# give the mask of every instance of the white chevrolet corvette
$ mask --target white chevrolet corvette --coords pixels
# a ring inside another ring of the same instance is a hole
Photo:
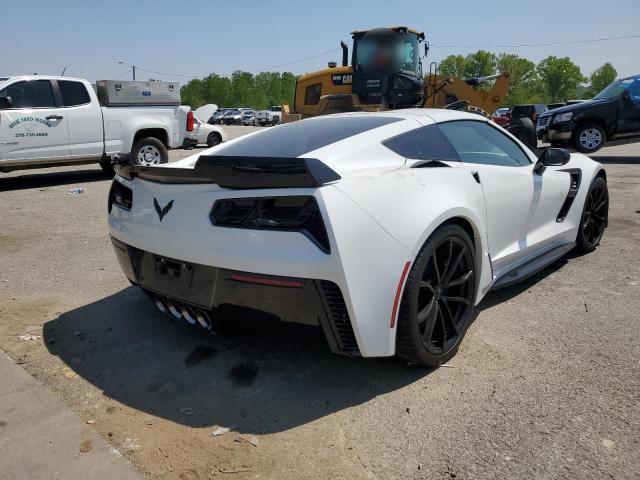
[[[274,315],[286,321],[320,325],[333,352],[369,357],[397,355],[413,364],[440,365],[455,354],[478,304],[489,290],[506,286],[522,280],[575,248],[591,252],[599,243],[607,225],[608,195],[605,170],[585,155],[547,148],[539,158],[503,129],[477,115],[447,110],[416,109],[375,113],[347,113],[307,119],[242,137],[170,165],[149,167],[119,164],[109,197],[108,227],[123,273],[149,295],[159,309],[179,319],[211,329],[220,305],[241,306]]]

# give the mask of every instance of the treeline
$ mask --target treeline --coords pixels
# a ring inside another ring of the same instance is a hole
[[[216,74],[212,74],[202,79],[196,79],[192,80],[181,88],[182,104],[189,105],[194,109],[203,105],[213,103],[221,107],[252,107],[260,109],[265,109],[273,105],[280,105],[284,103],[293,104],[294,91],[297,77],[289,72],[262,72],[256,75],[248,72],[236,71],[229,77],[220,76]]]
[[[465,77],[486,76],[507,71],[511,74],[511,83],[508,94],[503,106],[526,103],[545,103],[565,102],[570,99],[583,98],[591,98],[616,79],[618,73],[613,66],[607,62],[592,73],[588,78],[583,75],[579,66],[572,62],[569,57],[548,56],[537,64],[526,58],[513,54],[502,53],[497,55],[487,51],[480,50],[465,56],[459,55],[449,55],[439,65],[439,72],[446,75],[452,75]]]
[[[537,64],[526,58],[513,54],[502,53],[497,55],[488,51],[480,50],[468,55],[449,55],[439,65],[439,73],[464,77],[486,76],[507,71],[511,73],[511,85],[503,106],[526,103],[546,103],[564,102],[570,99],[592,97],[617,78],[617,72],[610,63],[606,63],[591,74],[588,78],[583,75],[578,65],[574,64],[568,57],[549,56]],[[214,103],[221,107],[250,107],[265,109],[272,105],[288,104],[293,105],[295,86],[297,76],[289,72],[262,72],[255,75],[249,72],[237,71],[229,77],[212,74],[202,79],[194,79],[181,88],[182,102],[194,108],[210,103]]]

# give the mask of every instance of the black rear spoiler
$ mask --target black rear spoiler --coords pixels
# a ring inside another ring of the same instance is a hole
[[[340,175],[319,160],[311,158],[253,157],[201,155],[193,168],[177,168],[154,166],[143,166],[133,165],[129,159],[114,160],[114,166],[118,174],[129,179],[136,177],[147,180],[163,183],[214,183],[224,188],[239,189],[314,187],[316,187],[341,179]]]

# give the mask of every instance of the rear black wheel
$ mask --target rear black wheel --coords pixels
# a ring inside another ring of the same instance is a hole
[[[580,250],[585,253],[595,250],[601,240],[608,222],[608,209],[609,205],[608,190],[606,182],[603,177],[597,177],[592,183],[589,189],[584,205],[577,237],[577,245]]]
[[[208,135],[207,140],[207,145],[208,147],[212,147],[217,145],[222,142],[221,141],[222,139],[220,134],[216,132],[213,132]]]
[[[397,345],[397,355],[410,363],[428,366],[441,365],[454,356],[470,322],[473,312],[476,282],[474,245],[465,230],[457,225],[450,224],[441,227],[433,233],[421,250],[408,275],[398,316]]]

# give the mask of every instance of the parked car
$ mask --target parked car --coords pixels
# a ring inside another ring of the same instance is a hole
[[[510,125],[510,117],[509,108],[498,108],[492,115],[492,120],[497,124],[505,128]]]
[[[205,144],[209,147],[215,146],[227,140],[227,135],[224,129],[219,126],[203,122],[196,118],[194,118],[194,129],[189,135],[189,140],[190,146]]]
[[[547,105],[542,104],[524,104],[513,106],[510,111],[511,119],[511,125],[515,125],[515,124],[519,119],[524,117],[528,118],[535,124],[539,115],[548,111]]]
[[[234,124],[239,125],[241,124],[241,119],[242,111],[238,109],[230,109],[225,112],[221,119],[221,123],[226,125],[230,125]]]
[[[443,109],[410,109],[381,113],[356,112],[302,120],[215,147],[205,155],[194,155],[171,165],[146,168],[121,165],[111,187],[108,205],[109,234],[122,271],[165,316],[215,331],[220,305],[266,312],[283,320],[320,327],[333,353],[369,357],[397,355],[407,363],[440,366],[455,354],[483,296],[491,289],[516,284],[575,249],[588,253],[597,247],[607,227],[608,201],[606,177],[602,165],[583,155],[549,147],[538,157],[510,134],[475,114]]]
[[[559,108],[565,106],[565,103],[559,102],[561,103],[556,103],[548,104],[547,107],[548,110],[551,110]]]
[[[0,84],[0,171],[49,166],[60,164],[97,162],[107,171],[112,171],[111,160],[114,155],[130,156],[135,164],[152,165],[168,162],[168,149],[182,147],[188,132],[193,130],[193,114],[187,106],[180,106],[179,86],[165,82],[127,82],[97,81],[97,89],[101,94],[101,100],[89,81],[77,78],[36,75],[11,77]],[[144,96],[137,93],[144,91]]]
[[[254,125],[255,111],[251,109],[242,112],[241,121],[242,125]]]
[[[282,114],[282,106],[273,106],[267,110],[255,111],[254,125],[258,125],[262,126],[269,125],[275,125],[281,122]]]
[[[537,138],[556,146],[571,145],[579,151],[585,153],[592,153],[603,147],[608,140],[627,138],[640,138],[640,75],[636,75],[613,82],[591,100],[563,107],[552,111],[539,117],[537,125]]]
[[[219,124],[222,122],[222,118],[228,109],[224,108],[221,108],[216,111],[209,119],[207,123],[212,124],[212,125]]]

